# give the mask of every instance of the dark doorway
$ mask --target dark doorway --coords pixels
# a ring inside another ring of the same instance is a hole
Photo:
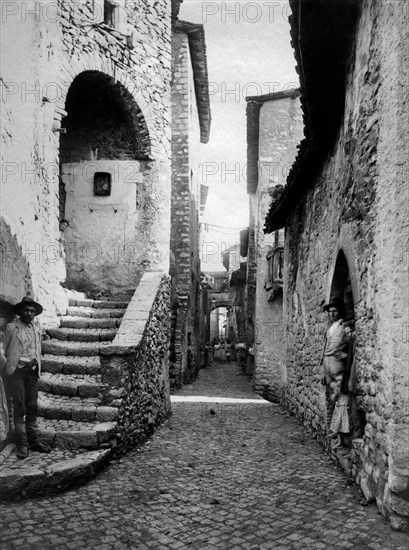
[[[354,300],[351,283],[349,269],[347,261],[344,252],[340,249],[336,262],[332,284],[331,289],[330,299],[339,298],[343,301],[345,310],[345,318],[353,320],[354,318]]]

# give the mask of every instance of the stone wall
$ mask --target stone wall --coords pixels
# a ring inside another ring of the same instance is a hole
[[[325,423],[325,403],[318,365],[326,323],[321,304],[330,296],[336,261],[340,249],[345,254],[350,274],[356,324],[357,392],[358,407],[365,413],[366,425],[363,439],[355,440],[351,460],[344,465],[357,480],[368,500],[375,499],[382,512],[390,517],[394,528],[406,529],[409,515],[408,489],[409,473],[407,462],[409,429],[407,415],[409,385],[407,371],[408,349],[407,329],[408,323],[407,249],[408,223],[408,103],[402,101],[404,85],[408,77],[407,45],[409,16],[405,2],[383,2],[376,0],[363,3],[347,84],[344,120],[335,149],[325,163],[319,176],[290,218],[286,235],[285,318],[287,341],[287,376],[286,399],[289,407],[319,436],[323,435]]]
[[[10,229],[2,216],[0,219],[0,300],[6,304],[17,304],[27,292],[32,290],[29,266],[26,258],[24,257],[21,246],[18,245],[16,237],[11,235]]]
[[[168,360],[170,311],[170,286],[169,277],[159,273],[145,273],[127,309],[116,338],[101,351],[102,382],[107,388],[103,398],[103,404],[108,405],[113,404],[120,405],[117,426],[118,445],[117,452],[122,453],[135,446],[144,442],[153,432],[171,413],[170,405]]]
[[[167,270],[169,258],[170,159],[170,7],[168,2],[162,1],[154,4],[127,2],[121,16],[127,23],[113,28],[106,25],[95,26],[92,31],[75,24],[75,32],[63,33],[63,57],[69,55],[70,62],[63,61],[68,74],[64,75],[66,81],[71,82],[76,77],[89,74],[89,93],[95,93],[94,72],[113,79],[107,94],[110,104],[115,100],[125,121],[119,124],[119,114],[112,108],[112,122],[104,108],[105,121],[82,127],[78,130],[72,120],[75,105],[65,104],[68,114],[61,122],[68,125],[68,133],[61,138],[65,163],[72,154],[79,163],[72,171],[72,165],[64,165],[64,172],[70,171],[71,184],[66,185],[67,201],[65,218],[70,224],[66,234],[66,249],[93,248],[92,260],[87,262],[87,257],[67,257],[68,278],[66,284],[95,295],[102,294],[120,294],[135,288],[144,270],[158,269]],[[112,175],[112,193],[110,197],[94,197],[92,191],[93,173],[103,171]],[[61,14],[63,27],[69,19],[83,21],[90,17],[84,5],[77,9],[68,3],[62,3]],[[81,44],[81,58],[72,65],[72,53],[77,44]],[[69,141],[70,127],[72,132],[80,133],[81,140]],[[83,78],[82,87],[87,91],[87,81]],[[85,145],[79,150],[79,141]]]
[[[200,274],[199,247],[199,202],[200,198],[199,159],[200,129],[188,35],[183,32],[175,32],[172,41],[173,80],[172,87],[172,202],[171,225],[171,248],[175,258],[176,269],[174,274],[175,282],[172,303],[174,315],[171,343],[171,361],[170,370],[171,384],[176,387],[191,381],[195,378],[200,367],[200,316],[199,312]]]
[[[54,107],[43,98],[56,90],[55,66],[57,62],[59,47],[58,23],[39,13],[41,3],[11,3],[1,22],[2,60],[1,156],[2,167],[1,188],[1,207],[2,225],[11,238],[4,242],[4,253],[9,258],[15,256],[15,266],[27,261],[28,270],[13,269],[13,273],[4,273],[3,288],[8,288],[6,299],[9,304],[18,302],[26,292],[31,290],[35,298],[43,304],[45,309],[43,318],[53,317],[57,311],[64,311],[67,301],[59,283],[65,279],[65,269],[59,240],[58,209],[59,198],[58,163],[57,155],[59,135],[52,130]]]
[[[155,222],[155,204],[152,198],[158,176],[155,165],[148,161],[98,160],[63,165],[62,178],[64,182],[66,194],[65,216],[68,226],[64,231],[67,272],[66,285],[79,291],[87,292],[89,296],[95,297],[99,295],[112,296],[125,295],[136,288],[142,273],[155,261],[150,241],[152,226]],[[112,174],[112,190],[110,196],[94,196],[94,176],[96,172],[103,172]]]
[[[282,284],[280,280],[277,251],[283,246],[283,232],[268,235],[264,233],[265,218],[277,185],[283,187],[290,167],[296,156],[298,145],[302,137],[302,117],[298,91],[292,90],[262,97],[259,113],[258,183],[252,198],[254,202],[254,242],[257,270],[255,278],[255,335],[253,380],[256,391],[270,401],[279,401],[282,397],[283,387],[285,383],[285,360],[282,291]]]

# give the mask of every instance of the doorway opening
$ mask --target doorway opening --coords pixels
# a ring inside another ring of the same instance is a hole
[[[154,176],[150,159],[150,141],[144,117],[134,98],[124,86],[108,75],[97,71],[85,71],[74,79],[68,91],[65,107],[67,115],[61,122],[67,133],[61,136],[60,147],[60,228],[65,249],[67,274],[66,287],[85,292],[91,297],[114,295],[126,299],[135,289],[142,274],[142,250],[137,238],[143,215],[141,205],[144,201],[146,187]]]
[[[344,310],[341,314],[344,320],[344,333],[347,339],[342,351],[346,352],[345,363],[345,369],[342,376],[332,388],[327,388],[327,415],[330,433],[336,430],[335,426],[341,407],[345,405],[345,416],[343,420],[339,419],[339,424],[344,426],[335,442],[347,451],[351,446],[353,440],[363,437],[366,421],[365,412],[358,407],[357,394],[356,359],[355,351],[356,343],[354,297],[349,267],[345,254],[341,249],[337,257],[331,286],[330,301],[339,300],[343,305]]]

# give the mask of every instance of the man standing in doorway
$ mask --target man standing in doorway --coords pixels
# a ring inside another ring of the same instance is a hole
[[[7,384],[7,389],[11,396],[13,401],[15,432],[18,458],[23,459],[27,458],[29,453],[29,447],[33,450],[41,452],[50,452],[50,448],[39,441],[37,431],[37,416],[38,382],[41,370],[41,344],[43,337],[42,327],[35,317],[42,313],[43,307],[29,296],[25,296],[19,304],[15,305],[14,309],[19,318],[13,322],[7,325],[5,344]]]
[[[346,367],[346,348],[348,344],[348,339],[345,333],[342,319],[344,307],[340,299],[336,298],[324,306],[324,310],[328,312],[330,326],[326,332],[325,337],[322,355],[320,363],[322,376],[321,380],[322,384],[326,385],[327,411],[327,424],[329,427],[331,420],[335,402],[339,394],[343,375]]]

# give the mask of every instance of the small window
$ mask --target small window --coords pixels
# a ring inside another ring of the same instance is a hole
[[[284,252],[282,247],[278,247],[273,251],[269,252],[266,257],[268,266],[267,280],[265,284],[265,289],[267,292],[267,300],[271,302],[277,299],[281,295],[282,297],[283,285],[283,268]]]
[[[94,196],[111,196],[111,174],[104,172],[96,172],[94,175]]]
[[[274,283],[282,283],[283,277],[283,258],[284,252],[282,246],[269,253],[266,258],[268,266],[268,271],[266,284],[266,288],[270,288]]]
[[[107,25],[114,27],[115,21],[115,5],[108,0],[104,0],[104,23]]]
[[[274,261],[274,254],[275,253],[271,252],[267,255],[267,278],[265,287],[268,289],[273,285],[274,279],[274,267],[273,269]]]
[[[274,256],[274,263],[273,267],[274,271],[275,281],[279,281],[282,282],[283,278],[283,257],[284,253],[283,249],[279,249],[275,251]]]

